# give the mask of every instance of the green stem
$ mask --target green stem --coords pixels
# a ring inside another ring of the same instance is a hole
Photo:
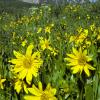
[[[80,81],[81,87],[79,95],[79,100],[84,100],[84,88],[85,82],[80,74]]]
[[[79,100],[83,100],[83,86],[82,88],[79,95]]]

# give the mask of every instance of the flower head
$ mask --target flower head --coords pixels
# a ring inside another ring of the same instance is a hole
[[[66,60],[70,63],[67,65],[72,66],[71,69],[73,74],[75,74],[79,72],[80,72],[81,75],[82,71],[83,71],[88,75],[86,76],[90,76],[90,74],[89,70],[95,70],[95,68],[91,66],[88,62],[92,60],[92,58],[88,56],[87,55],[87,50],[84,50],[83,53],[81,47],[78,52],[74,47],[73,50],[73,54],[67,54],[68,58],[65,58],[65,60]]]
[[[56,89],[51,87],[49,83],[44,91],[42,87],[42,83],[40,81],[38,84],[38,89],[35,85],[31,86],[33,87],[28,89],[31,94],[32,94],[34,95],[29,95],[24,97],[25,100],[56,100],[58,99],[54,96],[56,93]]]
[[[51,33],[51,27],[47,26],[46,28],[45,26],[45,33]]]
[[[51,46],[49,39],[45,39],[42,37],[38,38],[40,39],[40,46],[43,51],[46,50],[47,50],[51,51],[51,55],[52,53],[55,57],[56,56],[58,52],[59,51],[52,47]]]
[[[40,45],[42,50],[44,51],[46,49],[52,50],[52,47],[50,45],[50,41],[46,39],[43,39],[43,37],[40,37]]]
[[[87,37],[88,35],[88,31],[89,30],[85,29],[84,30],[75,35],[70,37],[70,41],[68,42],[73,42],[77,45],[78,45],[82,44]]]
[[[10,63],[14,64],[14,70],[13,68],[14,73],[17,73],[19,77],[19,78],[23,80],[25,78],[26,78],[26,82],[29,84],[31,84],[32,79],[32,75],[35,77],[37,77],[38,73],[38,69],[39,69],[43,62],[43,61],[40,57],[40,52],[39,51],[35,52],[32,54],[33,45],[31,44],[27,47],[26,54],[24,55],[18,52],[14,51],[14,55],[16,56],[16,59],[13,59],[8,62],[12,62]]]

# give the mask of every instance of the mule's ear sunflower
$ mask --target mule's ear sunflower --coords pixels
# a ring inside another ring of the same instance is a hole
[[[33,83],[32,88],[28,88],[29,92],[33,95],[28,95],[27,97],[27,95],[23,98],[26,100],[57,100],[56,96],[55,98],[56,90],[56,89],[51,87],[50,82],[47,86],[46,89],[43,90],[42,88],[42,84],[40,81],[38,84],[38,89]]]
[[[9,61],[13,64],[14,64],[13,72],[16,74],[18,74],[18,77],[23,80],[24,79],[26,79],[26,82],[29,84],[31,84],[32,78],[33,76],[36,77],[38,76],[38,71],[43,62],[43,60],[39,57],[41,56],[39,52],[40,51],[37,51],[33,53],[32,52],[33,46],[34,48],[33,44],[31,44],[27,47],[26,54],[25,55],[21,54],[18,52],[14,51],[14,55],[16,56],[16,59],[13,59]]]
[[[90,76],[90,74],[89,70],[95,70],[95,68],[91,66],[88,62],[92,60],[92,58],[91,57],[87,55],[87,50],[84,50],[82,53],[82,48],[79,48],[79,50],[77,50],[74,48],[72,48],[73,53],[71,54],[67,54],[68,57],[64,59],[67,60],[69,63],[66,65],[71,66],[72,73],[75,74],[79,72],[81,74],[83,70],[85,72],[87,76]]]

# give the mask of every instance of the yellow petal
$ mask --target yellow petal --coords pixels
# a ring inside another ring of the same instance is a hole
[[[19,73],[19,78],[23,80],[26,76],[27,72],[27,70],[25,69],[23,70]]]
[[[17,73],[23,70],[24,68],[22,66],[18,67],[16,65],[13,71],[16,73]]]
[[[20,65],[24,64],[23,63],[21,59],[13,59],[8,62],[11,62],[13,64]]]
[[[78,55],[78,52],[74,47],[72,48],[74,55]]]
[[[42,93],[33,83],[32,88],[28,88],[29,92],[34,95],[37,96],[41,96]]]
[[[34,46],[31,44],[30,44],[27,49],[26,52],[26,56],[30,57],[32,53],[32,50]]]
[[[79,64],[75,61],[75,62],[76,63],[72,62],[65,65],[71,66],[75,66]]]
[[[41,97],[35,96],[24,96],[24,99],[27,100],[41,100]]]
[[[31,71],[33,76],[36,77],[38,76],[38,68],[32,68]],[[33,67],[35,67],[34,65]]]
[[[32,60],[34,61],[35,58],[40,58],[40,52],[38,50],[36,53],[35,51],[32,55]]]
[[[1,79],[1,83],[5,82],[7,80],[5,79]]]
[[[90,73],[87,66],[86,67],[85,65],[84,70],[88,77],[90,76]]]
[[[80,67],[79,66],[75,66],[70,69],[73,70],[72,73],[75,74],[79,72],[80,71]]]
[[[76,65],[78,62],[78,61],[79,60],[70,58],[66,58],[64,59],[71,63]]]
[[[92,58],[88,56],[86,56],[86,58],[88,62],[92,60]]]
[[[87,50],[84,50],[83,53],[85,55],[87,55]]]
[[[15,84],[15,87],[14,88],[18,94],[19,94],[22,88],[21,84],[23,83],[21,81],[17,81]]]
[[[81,64],[80,69],[80,75],[84,69],[84,65],[82,66]]]
[[[71,54],[67,54],[67,56],[71,57],[69,58],[77,59],[75,55]]]
[[[55,97],[51,97],[51,98],[48,99],[50,100],[59,100]]]
[[[74,59],[71,58],[65,58],[65,60],[70,62]]]
[[[4,87],[2,83],[0,86],[1,89],[4,89]]]
[[[95,70],[95,68],[90,65],[88,65],[88,69],[93,70]]]
[[[46,88],[48,91],[51,87],[51,86],[49,82]]]
[[[56,93],[56,89],[54,88],[50,90],[52,95],[55,95]]]
[[[21,58],[25,56],[20,53],[14,50],[13,52],[16,57],[17,58]]]
[[[42,83],[40,81],[38,84],[39,90],[43,91],[42,90]]]
[[[32,75],[31,70],[28,70],[26,77],[26,82],[29,84],[31,84],[32,79]]]
[[[28,93],[28,90],[26,84],[24,84],[24,89],[25,93],[29,94]]]

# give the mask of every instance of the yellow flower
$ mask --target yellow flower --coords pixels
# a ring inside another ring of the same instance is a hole
[[[25,38],[24,42],[23,40],[21,45],[24,47],[26,45],[27,41]]]
[[[18,79],[17,78],[15,84],[14,88],[18,94],[19,94],[22,89],[24,89],[25,93],[29,94],[28,93],[28,91],[26,83],[22,80]]]
[[[43,62],[43,61],[40,57],[40,52],[39,51],[35,52],[32,54],[33,45],[31,44],[27,47],[26,54],[24,55],[18,52],[14,51],[14,55],[16,56],[16,59],[13,59],[8,62],[10,62],[15,65],[13,71],[15,72],[13,73],[18,73],[19,78],[23,80],[25,78],[26,78],[26,82],[29,84],[31,84],[32,79],[32,75],[35,77],[37,77],[38,73],[38,69],[39,69]]]
[[[45,26],[45,33],[51,33],[51,27],[47,26],[46,28]]]
[[[77,37],[75,43],[76,41],[76,44],[82,43],[86,37],[86,35],[82,33],[83,34],[81,34]]]
[[[31,86],[33,87],[28,89],[29,91],[32,95],[30,95],[24,96],[24,99],[27,100],[56,100],[58,99],[54,96],[56,93],[56,89],[51,87],[49,83],[44,91],[42,87],[42,83],[40,81],[38,84],[38,89],[35,85]]]
[[[57,51],[56,49],[51,47],[50,44],[49,40],[45,39],[43,39],[43,37],[38,38],[40,39],[40,46],[43,51],[46,49],[50,50],[51,51],[51,55],[52,53],[55,57],[58,53],[58,49]]]
[[[79,34],[76,34],[76,36],[72,36],[70,37],[70,41],[68,42],[75,42],[76,45],[80,45],[78,44],[83,43],[83,41],[87,38],[88,34],[88,30],[86,29],[85,28],[83,32],[82,30]]]
[[[80,43],[82,43],[84,40],[84,38],[85,40],[88,34],[88,30],[86,29],[85,28],[83,32],[82,32],[77,36],[76,37],[76,41],[75,41],[77,45]]]
[[[0,89],[4,89],[3,83],[7,80],[6,79],[2,79],[0,75]]]
[[[87,55],[87,50],[84,50],[83,53],[81,47],[78,52],[74,47],[73,50],[73,54],[67,54],[68,58],[65,58],[65,60],[66,60],[70,63],[67,65],[72,66],[71,69],[73,74],[75,74],[79,72],[80,72],[81,75],[82,71],[83,71],[88,75],[86,76],[90,76],[90,74],[89,70],[94,70],[96,69],[92,67],[88,62],[92,60],[92,58],[88,56]]]
[[[51,50],[53,49],[51,48],[49,40],[45,39],[42,38],[44,37],[40,37],[40,45],[42,50],[48,49]]]
[[[37,32],[37,33],[41,33],[42,29],[40,26]]]

